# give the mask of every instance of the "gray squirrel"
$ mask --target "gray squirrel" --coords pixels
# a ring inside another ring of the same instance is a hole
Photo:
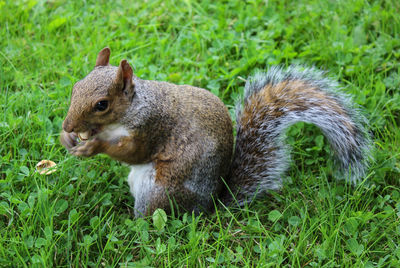
[[[198,213],[212,211],[214,207],[214,198],[219,198],[226,203],[236,202],[240,205],[269,191],[279,189],[282,185],[281,176],[287,168],[290,157],[283,139],[285,131],[290,125],[301,121],[317,125],[328,139],[333,149],[341,176],[354,183],[360,181],[366,173],[370,151],[370,139],[366,129],[366,120],[355,108],[348,96],[342,93],[337,83],[323,77],[323,73],[313,68],[290,67],[286,69],[273,67],[248,79],[245,86],[243,100],[237,104],[237,135],[234,149],[233,125],[228,110],[219,99],[207,90],[187,85],[177,85],[165,82],[143,80],[135,76],[127,60],[122,60],[118,67],[109,65],[110,49],[105,48],[99,52],[94,70],[74,85],[69,108],[60,137],[62,144],[75,156],[91,156],[102,153],[130,165],[131,169],[128,179],[130,190],[135,199],[135,216],[151,215],[158,207],[168,212],[175,208]]]

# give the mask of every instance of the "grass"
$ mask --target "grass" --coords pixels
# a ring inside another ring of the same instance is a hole
[[[256,267],[280,266],[301,267],[400,267],[400,133],[398,129],[400,121],[400,4],[397,0],[283,1],[156,1],[27,1],[0,1],[0,130],[0,266],[26,267],[83,266],[154,266],[177,267],[181,266]],[[68,154],[57,141],[62,121],[68,108],[72,85],[93,69],[97,52],[108,44],[112,50],[111,64],[117,65],[122,58],[127,58],[139,77],[194,85],[206,88],[219,96],[232,111],[234,100],[241,94],[244,84],[242,78],[271,65],[299,63],[325,69],[344,86],[366,113],[375,145],[374,161],[366,178],[357,188],[331,178],[333,167],[329,158],[329,147],[317,128],[302,123],[289,128],[288,142],[293,146],[293,165],[287,173],[284,188],[240,210],[234,210],[218,205],[214,215],[169,217],[163,224],[161,214],[143,219],[133,219],[133,202],[126,181],[128,168],[102,155],[87,159],[78,159]],[[58,163],[58,171],[48,176],[42,176],[35,172],[35,164],[43,159],[50,159]]]

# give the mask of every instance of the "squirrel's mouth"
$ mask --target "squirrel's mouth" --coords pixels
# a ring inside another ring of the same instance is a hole
[[[89,139],[94,136],[100,132],[100,128],[93,128],[95,129],[88,130],[84,132],[81,132],[77,133],[78,137],[81,141],[85,141]]]

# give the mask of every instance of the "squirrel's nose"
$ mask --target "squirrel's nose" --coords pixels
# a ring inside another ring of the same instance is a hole
[[[74,126],[74,125],[70,123],[68,119],[65,119],[62,125],[62,127],[65,132],[69,133],[73,132],[75,127]]]

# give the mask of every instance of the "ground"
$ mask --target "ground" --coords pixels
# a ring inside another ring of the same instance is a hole
[[[0,90],[0,266],[36,266],[43,267],[66,266],[180,266],[257,267],[278,266],[301,267],[377,267],[400,267],[400,130],[400,74],[400,2],[396,0],[282,1],[119,1],[0,1]],[[87,159],[79,159],[68,154],[58,141],[62,121],[67,112],[72,85],[93,68],[98,51],[106,46],[112,49],[111,63],[117,65],[124,57],[133,65],[135,74],[145,79],[154,79],[207,88],[225,102],[234,118],[233,103],[242,93],[246,77],[271,65],[301,64],[325,69],[331,77],[338,80],[367,116],[374,143],[374,160],[364,181],[355,187],[332,178],[333,165],[326,140],[318,129],[310,125],[298,124],[289,129],[287,142],[291,144],[293,163],[286,174],[283,188],[241,210],[233,210],[216,204],[217,211],[212,215],[173,215],[164,222],[162,213],[143,219],[133,219],[133,202],[126,180],[128,168],[102,155]],[[35,172],[35,166],[42,158],[57,162],[58,171],[46,176]]]

